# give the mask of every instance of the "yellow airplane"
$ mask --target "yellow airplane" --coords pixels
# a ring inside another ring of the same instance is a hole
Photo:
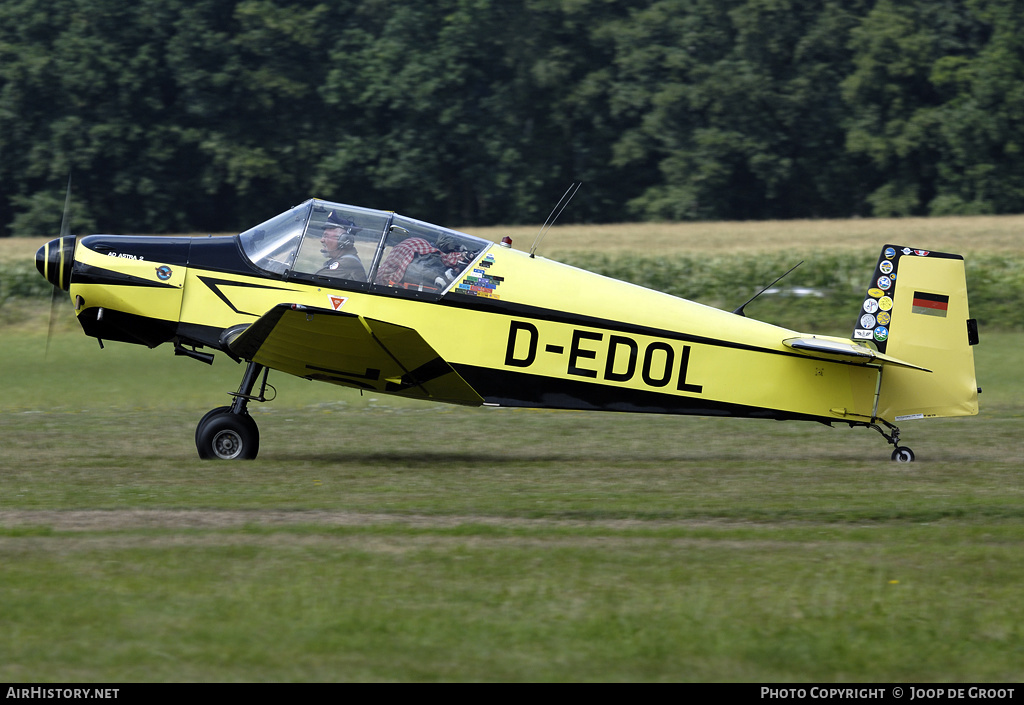
[[[571,267],[496,243],[394,213],[311,199],[237,236],[183,237],[93,235],[81,238],[64,235],[41,247],[36,257],[40,274],[69,295],[87,336],[155,347],[170,342],[176,353],[212,363],[215,350],[247,365],[232,404],[211,410],[197,425],[196,444],[201,458],[250,459],[257,456],[260,434],[246,406],[265,399],[268,369],[371,392],[475,406],[502,406],[800,420],[874,428],[893,446],[892,460],[910,462],[915,454],[900,442],[899,421],[978,414],[978,397],[972,347],[978,340],[976,323],[970,318],[963,257],[886,244],[883,248],[850,339],[800,333]]]

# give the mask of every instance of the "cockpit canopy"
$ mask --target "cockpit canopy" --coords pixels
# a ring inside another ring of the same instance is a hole
[[[244,252],[256,267],[281,277],[311,279],[324,277],[340,281],[366,283],[442,294],[468,266],[493,243],[466,234],[389,212],[311,199],[242,233],[239,237]]]

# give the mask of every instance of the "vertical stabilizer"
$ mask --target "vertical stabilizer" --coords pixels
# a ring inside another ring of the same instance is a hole
[[[854,340],[876,344],[879,351],[925,368],[932,372],[886,366],[882,373],[876,416],[891,421],[930,417],[974,415],[978,413],[978,397],[972,346],[978,342],[976,323],[970,318],[963,256],[887,245],[882,251],[854,330]]]

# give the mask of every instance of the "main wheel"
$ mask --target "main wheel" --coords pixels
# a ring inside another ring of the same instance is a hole
[[[195,435],[195,441],[198,447],[200,436],[200,432],[202,428],[209,419],[220,414],[229,412],[232,406],[221,406],[213,409],[206,413],[200,420],[197,425]]]
[[[898,447],[892,452],[891,459],[896,462],[912,462],[915,460],[915,456],[912,450],[907,447]]]
[[[259,448],[259,432],[256,423],[249,415],[225,412],[210,416],[208,415],[197,429],[197,449],[200,457],[204,459],[212,459],[231,460],[256,458]]]

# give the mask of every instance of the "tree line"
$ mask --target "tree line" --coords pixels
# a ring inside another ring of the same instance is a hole
[[[6,0],[0,4],[0,235],[47,234],[59,229],[68,177],[72,179],[73,232],[237,232],[311,196],[400,212],[452,226],[539,223],[575,179],[584,184],[561,222],[802,218],[1009,213],[1024,209],[1024,0],[333,0],[316,4],[303,0]]]

